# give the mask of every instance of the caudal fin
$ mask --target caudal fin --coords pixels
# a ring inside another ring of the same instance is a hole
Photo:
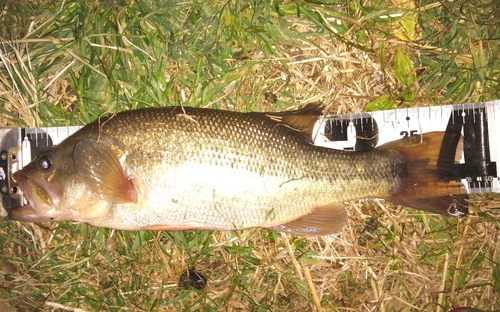
[[[460,133],[440,132],[431,132],[388,143],[379,148],[394,151],[405,169],[397,184],[397,186],[387,199],[393,203],[436,213],[447,216],[460,217],[465,216],[468,212],[468,196],[455,166],[457,153],[461,153],[461,137]]]

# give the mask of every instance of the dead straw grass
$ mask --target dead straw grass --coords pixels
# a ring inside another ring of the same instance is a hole
[[[498,198],[483,195],[474,202],[474,210],[467,219],[453,220],[395,206],[381,202],[353,202],[348,205],[349,222],[338,235],[325,237],[300,237],[257,229],[237,232],[119,232],[68,223],[44,225],[6,222],[0,224],[1,244],[0,304],[3,311],[95,311],[100,310],[231,311],[447,311],[452,307],[473,306],[488,311],[498,311],[500,285],[499,246]],[[70,38],[55,40],[42,34],[35,39],[24,36],[0,41],[0,67],[4,75],[0,77],[0,93],[3,107],[2,124],[64,124],[65,120],[80,123],[103,111],[133,108],[143,79],[140,68],[127,68],[137,74],[128,81],[126,76],[116,80],[119,91],[88,93],[83,89],[96,87],[82,83],[82,90],[78,84],[86,71],[100,77],[112,78],[111,67],[121,63],[118,59],[143,54],[153,64],[163,58],[161,77],[149,77],[161,89],[161,82],[172,81],[170,92],[154,104],[162,106],[170,103],[241,110],[278,110],[318,101],[328,104],[332,112],[344,114],[362,112],[367,103],[382,94],[396,94],[401,87],[390,67],[396,47],[403,47],[417,56],[423,49],[439,55],[438,47],[410,43],[400,39],[386,40],[382,51],[377,38],[371,41],[372,52],[355,48],[326,34],[303,38],[290,38],[281,46],[274,46],[274,54],[264,53],[261,49],[248,47],[244,56],[225,59],[231,70],[224,74],[191,84],[184,81],[192,78],[194,64],[182,64],[123,36],[124,49],[116,49],[111,34],[96,34],[98,41],[84,39],[101,54],[100,65],[74,46],[63,47]],[[180,274],[191,267],[208,277],[208,286],[203,290],[177,288]],[[415,91],[417,95],[414,105],[449,102],[444,91],[422,88]],[[289,16],[289,24],[300,32],[317,31],[317,26],[307,19]],[[39,15],[27,33],[33,32],[53,20],[50,15]],[[202,101],[200,90],[203,83],[220,91]],[[57,63],[56,70],[37,71],[36,67],[45,64],[49,55]],[[473,56],[462,50],[458,61],[469,62]],[[125,99],[133,103],[122,107],[114,104]],[[48,103],[55,109],[49,110],[39,103]],[[129,30],[125,27],[119,31],[125,36]],[[62,9],[67,4],[55,2]],[[80,105],[88,102],[87,111]],[[474,92],[467,99],[479,96]],[[159,26],[150,23],[151,30]],[[36,52],[30,47],[36,43]]]

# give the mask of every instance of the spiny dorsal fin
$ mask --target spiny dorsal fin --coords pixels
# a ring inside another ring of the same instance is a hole
[[[269,112],[263,113],[272,120],[278,123],[288,127],[295,131],[302,132],[312,142],[312,134],[314,126],[320,117],[323,116],[323,112],[324,108],[322,104],[318,103],[311,103],[300,109],[292,111],[278,112]]]

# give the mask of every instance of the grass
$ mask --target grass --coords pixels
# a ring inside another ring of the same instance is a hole
[[[338,113],[353,113],[375,109],[486,101],[500,98],[499,11],[494,0],[403,3],[394,1],[182,1],[20,1],[0,2],[0,121],[2,125],[43,126],[89,123],[102,113],[149,106],[184,105],[246,111],[281,110],[320,100]],[[70,223],[50,224],[23,224],[6,221],[0,223],[1,260],[0,307],[5,311],[62,310],[77,311],[121,310],[226,311],[448,311],[454,307],[472,306],[485,311],[500,311],[500,276],[498,196],[486,195],[475,197],[473,212],[466,219],[450,219],[377,202],[354,202],[349,204],[349,223],[337,237],[301,237],[257,229],[233,232],[121,232]],[[178,287],[180,276],[190,268],[209,279],[204,289]]]

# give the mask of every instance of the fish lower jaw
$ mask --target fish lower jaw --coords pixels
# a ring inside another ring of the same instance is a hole
[[[13,209],[8,212],[8,216],[10,220],[17,221],[22,221],[31,222],[33,221],[33,217],[37,216],[36,211],[29,204],[24,206],[23,206]]]
[[[64,221],[69,219],[60,218],[62,217],[53,214],[54,210],[41,213],[34,208],[31,204],[27,204],[27,205],[16,208],[10,211],[8,215],[10,219],[15,221],[30,222],[41,222],[60,221]]]

